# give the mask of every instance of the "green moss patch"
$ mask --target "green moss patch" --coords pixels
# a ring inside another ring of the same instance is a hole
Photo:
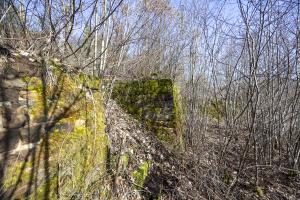
[[[41,123],[40,119],[47,119],[47,129],[46,133],[41,134],[42,141],[37,147],[35,152],[30,155],[26,162],[20,161],[13,163],[7,167],[4,182],[5,190],[9,190],[17,185],[17,190],[27,188],[31,185],[30,194],[27,194],[28,198],[37,199],[44,198],[47,192],[50,199],[57,199],[58,194],[61,199],[71,199],[77,197],[84,199],[91,199],[98,195],[98,198],[103,192],[103,178],[106,172],[107,148],[109,142],[104,130],[105,126],[105,122],[104,111],[101,92],[95,89],[99,87],[100,81],[101,80],[82,75],[70,75],[58,69],[54,72],[57,79],[57,85],[43,85],[44,81],[37,77],[25,77],[23,78],[27,85],[26,91],[30,100],[34,102],[29,108],[30,123]],[[24,198],[25,193],[19,194],[18,198]],[[29,184],[30,180],[34,182]],[[46,167],[48,172],[45,172]]]
[[[263,197],[264,196],[264,192],[262,188],[263,187],[257,186],[255,188],[256,193],[259,197]]]
[[[15,185],[19,182],[18,184],[21,184],[25,182],[27,183],[29,181],[30,177],[30,172],[32,167],[32,163],[30,162],[23,163],[19,162],[12,164],[6,171],[6,172],[3,185],[5,189],[7,189]],[[16,176],[19,175],[21,176]]]
[[[146,125],[148,129],[154,132],[158,138],[171,144],[175,144],[176,142],[181,141],[181,125],[182,127],[181,118],[181,106],[178,89],[172,80],[168,79],[150,80],[122,81],[116,83],[112,93],[112,98],[116,100],[120,106],[137,119],[142,121]]]
[[[137,189],[143,188],[145,180],[148,175],[149,170],[150,166],[150,163],[148,162],[143,162],[139,168],[135,171],[132,174],[133,179],[134,177],[134,182],[137,187],[138,187]]]

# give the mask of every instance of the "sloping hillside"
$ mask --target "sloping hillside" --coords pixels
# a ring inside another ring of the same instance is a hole
[[[201,193],[197,187],[197,181],[190,172],[188,156],[179,153],[175,154],[168,146],[153,135],[153,132],[147,130],[145,126],[128,114],[113,101],[109,101],[106,112],[107,124],[107,132],[111,141],[111,156],[117,161],[112,165],[118,165],[114,169],[114,182],[117,192],[114,194],[121,199],[135,199],[139,198],[146,199],[201,199]],[[136,196],[132,196],[128,188],[136,189],[141,192]]]

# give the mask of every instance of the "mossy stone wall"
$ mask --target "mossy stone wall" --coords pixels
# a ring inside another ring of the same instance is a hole
[[[112,94],[112,98],[116,100],[120,106],[137,119],[143,122],[149,130],[153,131],[160,140],[165,141],[171,144],[176,144],[181,143],[181,123],[180,104],[178,90],[173,81],[169,79],[152,79],[150,80],[120,81],[115,84]]]
[[[72,199],[76,198],[91,199],[95,195],[100,196],[104,186],[101,182],[102,178],[106,172],[106,160],[108,145],[108,139],[105,133],[104,109],[102,105],[102,95],[99,89],[100,80],[83,74],[65,73],[62,64],[46,61],[55,81],[55,85],[49,85],[41,73],[32,73],[43,71],[42,63],[33,65],[29,59],[24,58],[23,63],[25,69],[32,67],[31,72],[14,70],[16,63],[8,63],[0,67],[5,70],[10,69],[11,73],[0,73],[1,93],[6,99],[0,99],[0,107],[7,116],[1,115],[1,122],[0,133],[6,137],[15,133],[13,144],[5,151],[15,151],[18,142],[25,146],[30,143],[36,147],[28,151],[18,151],[21,157],[5,164],[5,176],[3,182],[3,191],[14,199],[22,199],[26,197],[30,199],[59,199]],[[7,97],[3,95],[16,94]]]

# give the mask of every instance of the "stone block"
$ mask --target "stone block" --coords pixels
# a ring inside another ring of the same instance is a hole
[[[10,119],[8,122],[8,124],[6,128],[14,129],[24,127],[28,121],[29,120],[28,115],[28,111],[26,106],[21,106],[11,112]]]
[[[22,90],[19,92],[19,96],[22,98],[27,99],[34,100],[38,98],[38,95],[36,91],[30,91]]]
[[[0,102],[7,101],[11,102],[12,103],[17,103],[19,98],[19,94],[18,90],[10,88],[9,89],[5,89],[1,88],[1,85],[0,87]]]
[[[147,128],[152,130],[158,133],[160,139],[174,142],[175,137],[172,135],[177,127],[181,126],[181,122],[179,116],[180,114],[178,110],[181,105],[177,105],[179,102],[177,89],[174,83],[171,79],[144,79],[146,80],[124,81],[120,81],[115,83],[112,94],[112,98],[116,100],[118,104],[130,114],[134,117],[141,121],[145,123]]]
[[[10,67],[9,66],[4,64],[2,69],[3,73],[3,76],[2,77],[6,79],[14,79],[18,77],[18,72],[14,69]]]
[[[9,66],[6,66],[4,70],[5,74],[6,73],[10,72],[10,74],[13,74],[19,77],[30,76],[28,77],[35,76],[40,76],[41,74],[41,70],[40,63],[35,61],[36,62],[34,62],[27,57],[25,56],[14,56],[14,57],[9,59]]]
[[[68,123],[60,123],[54,124],[56,125],[52,128],[55,129],[61,132],[72,132],[74,129],[74,123],[70,123],[72,122]]]
[[[26,144],[31,143],[35,143],[39,141],[41,137],[42,134],[45,133],[44,127],[44,123],[36,123],[28,126],[28,125],[24,127],[19,129],[20,133],[20,137],[22,142]]]
[[[18,144],[20,137],[20,133],[18,129],[6,130],[8,129],[0,129],[0,153],[2,153],[10,151],[16,148],[17,144]]]
[[[1,84],[2,88],[13,88],[17,89],[20,88],[24,88],[26,87],[26,83],[20,79],[3,79]]]
[[[9,101],[2,101],[4,102],[0,102],[0,107],[5,108],[11,108],[12,107],[12,103]]]
[[[29,100],[21,98],[19,98],[19,105],[22,106],[28,106],[29,108],[33,106],[35,103],[35,101],[33,100]]]
[[[4,128],[6,124],[7,120],[6,119],[5,108],[0,107],[0,129]]]

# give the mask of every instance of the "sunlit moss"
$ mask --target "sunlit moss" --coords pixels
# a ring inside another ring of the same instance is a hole
[[[65,68],[61,62],[56,58],[52,59],[49,59],[48,61],[49,67],[53,75],[57,77],[61,75],[62,74],[64,74],[65,70]]]
[[[228,185],[232,182],[233,178],[231,172],[227,171],[229,170],[227,169],[224,170],[223,178],[223,182],[227,185]]]
[[[124,169],[128,166],[130,157],[129,154],[123,154],[125,155],[121,155],[120,160],[121,167]]]
[[[36,190],[36,192],[32,192],[28,197],[27,199],[32,200],[41,199],[45,199],[46,196],[47,195],[48,199],[53,200],[57,199],[57,177],[56,175],[49,178],[49,184],[42,183]],[[49,191],[49,194],[47,194],[46,193],[46,191]]]
[[[104,131],[104,126],[105,128],[103,109],[100,99],[101,100],[100,94],[95,94],[94,98],[99,100],[93,103],[91,102],[85,102],[86,106],[86,109],[79,110],[76,114],[78,118],[74,117],[64,119],[61,123],[74,123],[75,126],[77,120],[84,120],[84,124],[77,125],[71,133],[67,133],[56,131],[50,138],[50,142],[52,145],[51,154],[56,155],[55,162],[59,164],[62,171],[67,171],[66,178],[60,177],[64,180],[64,184],[61,187],[61,193],[66,195],[73,192],[78,192],[83,194],[87,194],[91,193],[89,186],[94,183],[100,180],[105,173],[108,140]]]
[[[28,92],[35,95],[30,97],[34,102],[34,106],[30,107],[29,111],[30,119],[32,120],[36,118],[41,118],[45,113],[45,108],[48,112],[47,118],[56,113],[67,107],[70,107],[70,112],[77,109],[77,105],[76,98],[78,99],[83,98],[84,95],[79,86],[79,80],[73,78],[69,75],[64,73],[59,76],[56,85],[52,86],[47,85],[43,85],[43,81],[36,77],[31,77],[33,78],[26,77],[27,88]]]
[[[134,178],[135,185],[139,187],[143,187],[144,185],[145,180],[148,175],[149,170],[150,166],[150,162],[146,162],[142,163],[140,167],[135,171],[132,173],[132,177]]]
[[[105,148],[107,145],[107,139],[105,135],[101,134],[94,135],[92,131],[83,127],[75,127],[75,130],[69,134],[64,134],[63,138],[60,135],[64,133],[55,133],[59,135],[59,136],[54,138],[52,142],[52,154],[56,154],[55,162],[60,165],[60,170],[69,172],[65,176],[60,178],[64,180],[62,187],[61,185],[62,194],[68,194],[68,191],[87,193],[87,187],[95,181],[99,181],[105,172],[106,163],[107,148]]]
[[[44,176],[38,173],[38,177],[30,177],[31,167],[27,163],[21,178],[22,182],[26,183],[31,179],[39,181],[37,185],[31,187],[36,187],[37,194],[31,194],[29,198],[42,198],[47,188],[50,184],[50,199],[56,199],[56,189],[52,187],[58,187],[62,199],[69,199],[76,194],[82,194],[84,199],[90,199],[92,195],[101,193],[101,181],[106,172],[106,162],[108,139],[104,131],[105,125],[104,109],[102,103],[102,96],[101,92],[82,86],[82,82],[77,75],[71,75],[63,73],[60,76],[57,72],[57,84],[53,86],[48,85],[42,86],[43,81],[39,78],[35,77],[24,77],[24,80],[27,84],[27,90],[30,94],[30,98],[34,103],[29,108],[30,121],[32,122],[44,116],[45,105],[47,109],[47,115],[46,119],[51,119],[52,115],[58,114],[64,111],[65,108],[69,108],[59,121],[55,123],[53,128],[46,133],[49,137],[45,135],[41,135],[42,141],[37,147],[36,158],[36,162],[41,164],[34,169],[35,172],[44,171],[45,147],[46,140],[48,137],[49,163],[49,172],[50,176],[47,184]],[[17,165],[8,166],[4,183],[6,189],[14,186],[17,180],[21,170],[22,162]],[[100,83],[100,79],[94,80],[90,78],[85,78],[90,80],[89,84],[94,86]]]
[[[24,162],[17,162],[9,166],[5,173],[3,185],[4,189],[7,189],[11,187],[16,185],[17,183],[21,185],[22,183],[27,182],[30,180],[30,172],[32,165],[32,163],[30,162],[22,163]]]
[[[74,79],[78,80],[79,85],[83,86],[90,89],[95,89],[95,90],[99,89],[101,82],[102,82],[100,78],[87,75],[86,75],[82,73],[78,73],[80,74],[75,74],[71,77]]]
[[[29,107],[29,110],[28,110],[31,121],[32,120],[40,116],[44,111],[44,106],[43,89],[42,80],[36,77],[24,77],[23,79],[25,82],[27,86],[27,88],[26,88],[29,95],[28,100],[30,100],[34,101],[34,106]]]
[[[263,197],[264,196],[264,192],[262,188],[260,186],[256,186],[255,189],[256,192],[259,197]]]

